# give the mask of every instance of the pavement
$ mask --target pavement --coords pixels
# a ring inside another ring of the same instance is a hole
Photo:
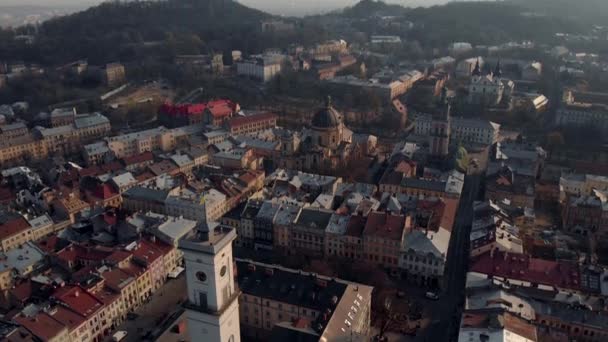
[[[134,312],[138,315],[137,319],[124,321],[115,331],[122,330],[127,331],[128,334],[123,341],[128,342],[135,342],[145,340],[141,337],[149,332],[154,332],[157,328],[162,326],[168,318],[180,311],[181,307],[177,302],[183,302],[187,296],[185,271],[176,279],[168,280],[157,292],[153,294],[150,301],[139,308]]]

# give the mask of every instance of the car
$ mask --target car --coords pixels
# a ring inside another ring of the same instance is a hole
[[[127,319],[130,320],[134,320],[138,318],[140,316],[137,314],[132,312],[128,312],[130,313],[127,313]]]
[[[433,292],[426,292],[425,297],[428,299],[434,300],[438,300],[439,299],[439,295]]]

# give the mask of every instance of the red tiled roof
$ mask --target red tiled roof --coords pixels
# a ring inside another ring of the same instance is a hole
[[[146,268],[132,262],[126,267],[120,269],[131,275],[137,278],[146,272]]]
[[[72,244],[62,249],[62,250],[57,253],[57,258],[61,260],[69,261],[73,262],[79,260],[84,260],[101,262],[109,256],[111,252],[102,250],[98,248],[89,247],[85,247],[77,244]]]
[[[160,107],[159,112],[173,116],[182,116],[197,115],[203,113],[206,108],[207,108],[207,104],[177,104],[165,103]]]
[[[34,335],[44,341],[51,340],[56,337],[66,328],[66,326],[43,311],[32,317],[26,317],[23,315],[18,315],[14,317],[15,322],[16,322],[24,327]]]
[[[580,288],[580,273],[578,267],[574,264],[563,262],[558,262],[534,258],[524,254],[513,254],[496,251],[493,253],[487,253],[474,260],[471,267],[471,271],[498,277],[503,277],[538,284],[576,290]]]
[[[165,255],[169,254],[175,247],[157,238],[150,242]]]
[[[100,167],[95,165],[87,168],[84,168],[78,171],[79,176],[82,177],[91,176],[95,176],[99,175],[103,173]]]
[[[444,201],[440,199],[434,199],[424,200],[425,199],[417,201],[417,214],[419,218],[422,214],[425,221],[428,217],[429,222],[424,223],[428,224],[425,228],[430,230],[437,231],[441,225],[446,205]],[[419,224],[423,222],[417,222]]]
[[[111,304],[120,298],[120,295],[107,288],[103,288],[103,289],[97,291],[93,293],[94,295],[104,303],[104,305],[109,305]]]
[[[75,329],[81,326],[85,322],[85,318],[73,311],[60,305],[56,305],[52,310],[48,312],[48,315],[69,328],[69,330]]]
[[[254,181],[255,182],[262,172],[263,171],[256,171],[250,170],[246,172],[239,176],[239,179],[246,183],[247,185],[251,185]]]
[[[112,264],[118,264],[129,258],[132,254],[127,251],[117,250],[104,259],[107,261],[111,263]]]
[[[212,101],[207,104],[207,109],[211,115],[215,118],[224,118],[230,116],[235,110],[235,108],[231,101],[223,100],[218,101]]]
[[[94,195],[99,198],[105,200],[112,198],[119,195],[119,193],[111,184],[107,183],[102,183],[104,184],[100,184],[95,188]]]
[[[11,289],[10,292],[11,295],[20,302],[24,302],[32,296],[33,289],[31,280],[27,280],[15,286],[15,288]]]
[[[135,277],[130,274],[119,268],[115,268],[111,270],[101,274],[102,278],[105,280],[107,285],[119,291],[121,290],[131,282],[135,281],[136,277]]]
[[[1,225],[0,226],[0,241],[10,237],[22,232],[30,227],[29,223],[22,217],[19,217],[8,221]]]
[[[400,241],[402,237],[405,226],[405,216],[401,215],[393,215],[389,213],[381,212],[373,212],[368,215],[368,219],[363,232],[363,236],[374,236],[381,237],[385,239],[396,240]]]
[[[36,245],[47,254],[53,253],[57,251],[58,251],[59,246],[63,240],[56,235],[52,235],[50,236],[45,238],[37,242]]]
[[[148,171],[146,171],[136,176],[135,178],[138,182],[142,182],[153,178],[157,176]]]
[[[114,161],[114,162],[103,164],[101,165],[101,169],[102,169],[104,173],[114,172],[115,171],[121,170],[125,167],[118,161]]]
[[[366,225],[367,221],[367,217],[356,215],[352,215],[347,225],[346,233],[344,234],[348,236],[361,237]]]
[[[103,307],[104,303],[80,286],[66,286],[60,288],[55,291],[54,296],[60,301],[66,304],[73,311],[84,317],[90,317]]]
[[[407,174],[405,175],[411,176],[415,175],[416,171],[417,163],[413,161],[409,160],[402,160],[394,167],[394,171],[403,174]]]
[[[228,122],[228,126],[231,128],[247,124],[274,119],[276,120],[278,117],[276,114],[267,112],[269,113],[262,113],[253,115],[243,116],[238,116],[231,118]]]
[[[454,226],[455,219],[459,204],[459,199],[446,198],[442,200],[445,202],[445,207],[443,212],[443,216],[441,220],[441,227],[451,232],[453,230]]]
[[[146,162],[153,161],[154,157],[155,156],[151,153],[153,152],[146,152],[132,156],[123,158],[122,160],[125,165],[126,166],[143,163]]]
[[[138,245],[133,251],[133,256],[142,262],[148,264],[152,263],[163,256],[163,252],[157,248],[154,244],[146,240],[142,239],[138,244]]]

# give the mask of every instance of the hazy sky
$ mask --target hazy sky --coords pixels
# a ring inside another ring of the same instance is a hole
[[[276,14],[283,14],[292,15],[296,13],[314,13],[323,12],[355,4],[359,0],[237,0],[240,2],[251,7],[258,8]],[[101,2],[101,0],[0,0],[0,5],[81,5],[85,7],[89,5]],[[427,6],[449,2],[446,0],[386,0],[386,2],[395,3],[411,6]]]

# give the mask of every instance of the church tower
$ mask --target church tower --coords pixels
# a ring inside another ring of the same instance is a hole
[[[451,132],[451,108],[447,96],[447,88],[442,89],[441,101],[438,106],[439,110],[432,120],[430,138],[430,151],[431,157],[438,159],[442,159],[447,157],[449,153],[449,144]]]
[[[197,227],[196,231],[180,241],[179,246],[184,255],[187,280],[188,302],[185,306],[187,315],[188,331],[191,341],[236,342],[240,342],[238,291],[235,287],[233,269],[232,243],[236,238],[236,231],[232,228],[221,227],[210,229],[203,223]]]

